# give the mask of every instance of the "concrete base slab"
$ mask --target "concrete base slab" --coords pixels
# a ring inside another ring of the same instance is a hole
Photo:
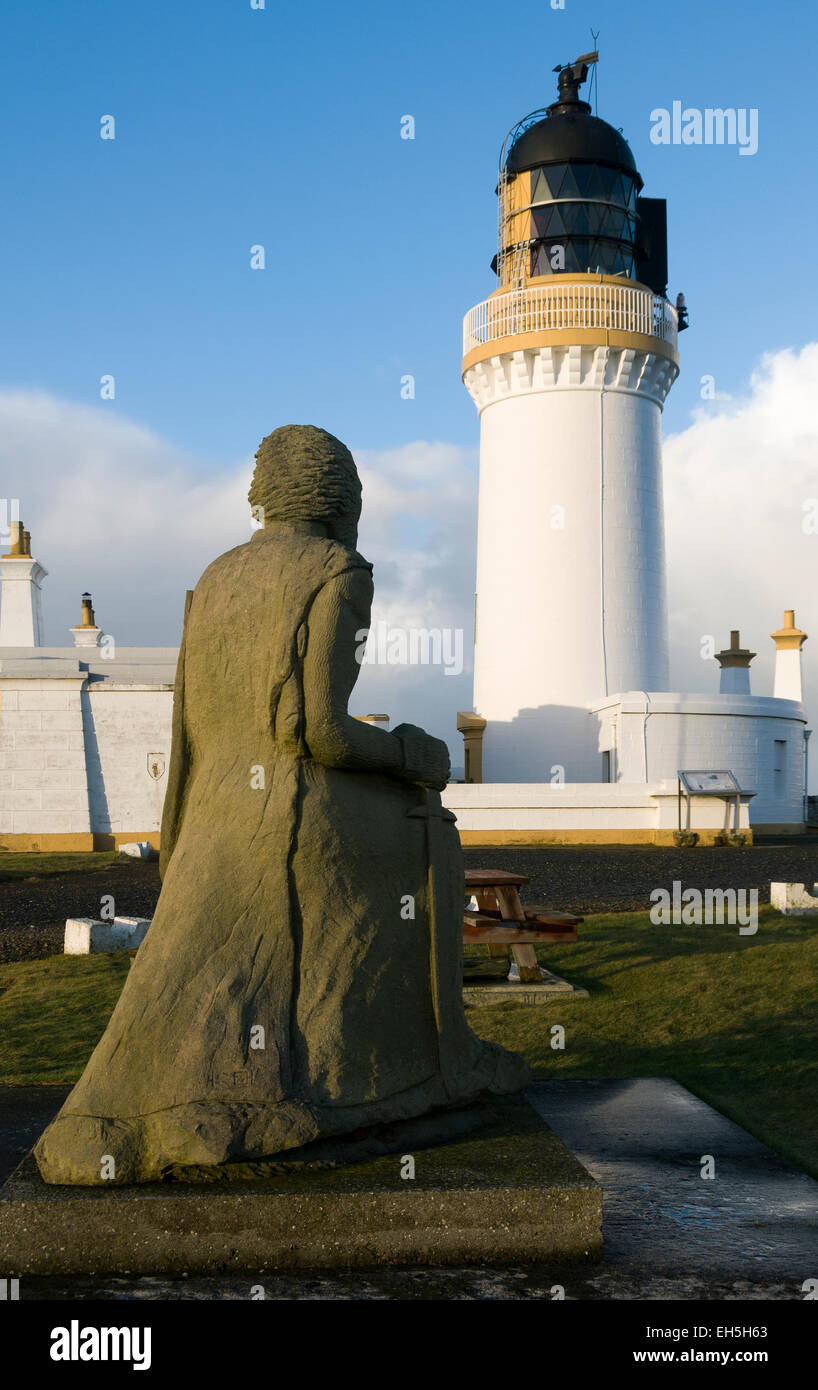
[[[107,1189],[47,1186],[41,1179],[30,1154],[0,1189],[0,1268],[6,1276],[95,1274],[166,1275],[254,1270],[331,1269],[379,1265],[422,1264],[426,1266],[552,1261],[585,1262],[601,1259],[602,1189],[524,1099],[511,1098],[452,1117],[460,1132],[444,1143],[429,1144],[429,1119],[381,1128],[360,1140],[367,1149],[390,1150],[354,1163],[273,1161],[196,1171],[199,1182],[175,1181]],[[407,1155],[414,1159],[415,1177],[404,1177]]]
[[[529,1005],[542,1004],[554,999],[566,1000],[590,997],[587,990],[575,985],[540,965],[541,982],[521,982],[515,963],[508,971],[506,964],[495,959],[478,959],[473,962],[464,961],[463,999],[466,1006],[484,1006],[507,1002]]]

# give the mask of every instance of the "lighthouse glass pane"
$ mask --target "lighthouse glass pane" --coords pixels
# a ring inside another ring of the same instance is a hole
[[[622,175],[616,174],[612,184],[610,196],[610,201],[623,206],[627,206],[628,186],[631,180],[623,179]]]
[[[564,198],[574,198],[580,196],[580,192],[573,169],[568,166],[562,180],[560,196]]]
[[[563,178],[568,167],[564,164],[549,166],[542,170],[543,183],[547,186],[551,199],[556,198],[560,196],[560,190]]]
[[[532,210],[532,222],[531,235],[535,238],[546,237],[550,235],[562,235],[565,231],[561,208],[557,206],[551,205]]]
[[[542,169],[536,169],[531,171],[531,202],[550,201],[551,195],[546,178]]]
[[[612,207],[604,215],[601,221],[599,231],[602,236],[619,238],[622,234],[623,230],[623,218],[626,215]]]
[[[596,166],[587,166],[586,185],[586,197],[593,199],[599,199],[604,197],[604,191],[602,182],[600,169]]]
[[[605,206],[594,203],[588,203],[586,207],[587,230],[594,235],[598,235],[606,213]]]
[[[541,244],[532,249],[531,258],[530,275],[533,277],[551,274],[552,270],[548,256],[548,251],[546,246]]]

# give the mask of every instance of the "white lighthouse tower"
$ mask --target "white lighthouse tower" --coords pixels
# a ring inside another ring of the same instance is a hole
[[[458,720],[467,745],[467,779],[495,782],[604,782],[612,776],[607,754],[600,751],[599,722],[588,706],[614,692],[667,690],[668,666],[660,422],[664,400],[678,372],[677,313],[666,300],[665,201],[641,197],[642,182],[626,139],[577,96],[594,53],[559,71],[559,100],[519,122],[504,143],[499,175],[498,288],[465,316],[463,378],[480,414],[480,475],[475,630],[474,712]]]

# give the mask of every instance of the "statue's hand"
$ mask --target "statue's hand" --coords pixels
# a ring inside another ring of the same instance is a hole
[[[391,733],[401,741],[404,751],[404,766],[402,775],[409,781],[417,782],[439,791],[445,790],[450,773],[449,751],[445,742],[430,735],[417,726],[402,723]]]

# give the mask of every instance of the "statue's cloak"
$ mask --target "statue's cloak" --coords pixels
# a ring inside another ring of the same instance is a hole
[[[115,1182],[154,1180],[173,1164],[210,1164],[270,1155],[317,1139],[466,1102],[486,1093],[514,1091],[526,1083],[524,1061],[474,1037],[462,1014],[462,863],[456,830],[437,793],[390,775],[324,765],[313,758],[305,740],[304,665],[312,604],[326,584],[369,567],[360,555],[332,539],[261,532],[209,566],[188,603],[174,697],[173,741],[162,827],[163,886],[155,914],[112,1017],[78,1084],[36,1148],[38,1163],[46,1181],[89,1185],[105,1180],[105,1167]],[[355,663],[351,649],[327,659]]]

